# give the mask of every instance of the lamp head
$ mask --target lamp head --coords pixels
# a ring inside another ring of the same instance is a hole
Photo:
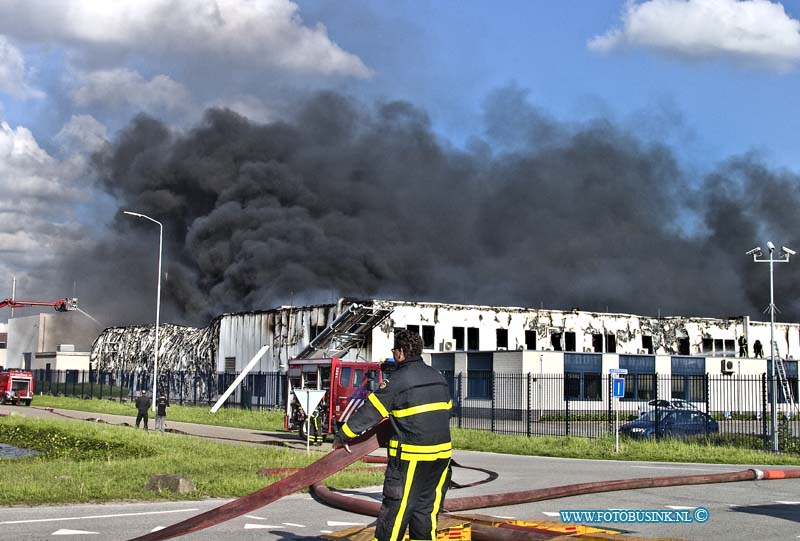
[[[753,255],[754,257],[758,257],[762,255],[762,251],[760,247],[758,246],[745,253],[747,254],[745,255]]]
[[[770,252],[773,252],[775,249],[775,245],[770,241],[768,241],[767,244],[767,246]]]
[[[796,255],[797,252],[782,245],[781,250],[787,257],[792,255]]]

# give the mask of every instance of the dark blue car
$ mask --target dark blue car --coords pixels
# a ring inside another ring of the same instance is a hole
[[[619,430],[620,434],[633,438],[650,438],[656,435],[660,437],[672,437],[679,438],[697,435],[706,435],[719,432],[719,424],[710,416],[697,410],[687,409],[660,409],[647,412],[635,420],[622,425]]]

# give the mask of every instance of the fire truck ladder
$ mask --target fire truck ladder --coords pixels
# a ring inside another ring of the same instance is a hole
[[[391,314],[392,309],[358,304],[352,304],[335,320],[315,337],[304,350],[297,355],[296,359],[306,359],[316,357],[338,357],[347,353],[351,348],[363,346],[370,331],[378,325]]]
[[[778,348],[777,341],[773,341],[773,350],[775,354],[773,361],[775,364],[775,368],[776,374],[785,398],[790,407],[790,411],[797,414],[800,414],[800,409],[795,401],[787,375],[784,363],[779,353]]]

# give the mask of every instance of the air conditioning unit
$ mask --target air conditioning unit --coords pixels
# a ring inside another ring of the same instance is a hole
[[[497,351],[507,351],[508,348],[506,347],[497,347]]]
[[[724,374],[733,374],[735,371],[734,365],[734,361],[725,359],[721,360],[721,372]]]
[[[441,347],[441,351],[450,352],[450,351],[454,351],[456,348],[456,341],[452,339],[444,339],[446,340],[442,340]]]
[[[527,349],[526,346],[526,344],[519,344],[517,348],[519,351],[523,351]]]
[[[592,348],[585,347],[584,350],[583,348],[584,353],[590,353],[592,352]]]
[[[648,353],[647,350],[641,349],[639,349],[638,352],[639,355],[644,355]]]

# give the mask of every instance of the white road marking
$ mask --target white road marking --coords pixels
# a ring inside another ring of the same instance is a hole
[[[677,510],[691,510],[696,509],[696,506],[674,506],[668,505],[664,507],[666,507],[670,509]]]
[[[267,520],[264,518],[252,515],[243,515],[247,518],[249,518],[259,520]]]
[[[333,531],[331,530],[320,530],[320,533],[327,534],[333,533]]]
[[[163,526],[157,526],[150,531],[153,532],[159,531],[165,529],[165,527]]]
[[[493,515],[497,518],[506,519],[514,519],[517,517],[511,516],[507,516]]]
[[[96,534],[99,532],[87,531],[78,530],[64,529],[60,529],[50,535],[79,535]]]
[[[307,526],[299,524],[293,523],[287,523],[285,522],[281,524],[288,526],[297,527],[303,528]]]
[[[719,469],[715,468],[694,468],[690,467],[654,466],[630,466],[630,468],[647,469],[658,469],[671,470],[694,471],[712,471],[719,472]]]
[[[776,503],[788,505],[800,505],[800,501],[777,501]]]
[[[258,524],[253,524],[247,523],[244,525],[244,529],[268,529],[279,528],[279,526],[270,525]]]
[[[554,517],[560,517],[560,513],[556,512],[542,512],[545,516]]]
[[[39,523],[44,522],[53,522],[92,519],[111,518],[134,516],[154,515],[198,511],[198,508],[189,508],[191,509],[186,509],[163,511],[142,512],[132,513],[125,513],[105,515],[97,515],[77,517],[63,517],[57,518],[35,519],[11,521],[6,521],[0,522],[0,525],[7,524]]]
[[[327,521],[327,526],[364,526],[367,524],[365,523],[347,522],[335,521]]]

